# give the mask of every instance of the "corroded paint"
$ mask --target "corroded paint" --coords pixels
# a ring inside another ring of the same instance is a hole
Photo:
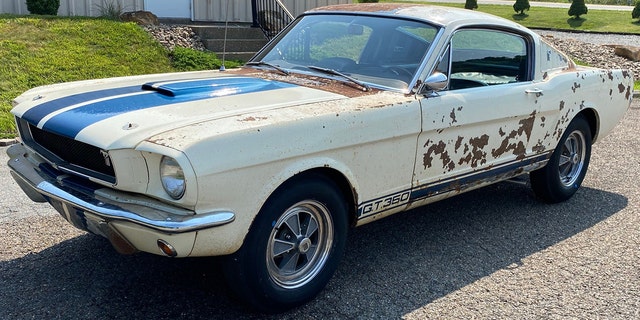
[[[290,75],[286,76],[281,74],[275,70],[265,70],[249,67],[240,68],[226,71],[227,74],[249,76],[268,80],[272,80],[289,83],[302,86],[310,87],[346,96],[351,98],[374,95],[383,91],[373,88],[368,91],[364,91],[360,88],[348,82],[344,82],[327,78],[301,74]]]
[[[575,82],[574,81],[572,88],[571,86],[571,91],[572,89],[573,93],[575,93],[577,89],[581,87],[581,85],[579,83]]]
[[[525,133],[527,143],[530,139],[535,119],[536,111],[533,111],[528,118],[520,120],[519,123],[520,127],[516,130],[514,130],[507,135],[502,141],[499,147],[495,149],[493,149],[491,153],[494,158],[498,158],[506,152],[511,151],[519,158],[524,156],[526,149],[524,144],[521,140],[517,140],[516,138],[521,136]],[[514,139],[517,141],[512,141]],[[499,129],[502,131],[502,128]]]
[[[483,165],[487,162],[486,157],[487,153],[482,149],[488,145],[489,139],[489,135],[483,134],[482,136],[469,139],[469,144],[473,147],[470,152],[465,158],[461,158],[458,164],[469,163],[471,164],[471,167],[475,168],[479,165]]]

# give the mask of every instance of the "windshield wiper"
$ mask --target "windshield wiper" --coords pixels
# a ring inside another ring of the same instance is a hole
[[[246,65],[253,66],[267,66],[272,68],[284,74],[284,75],[288,75],[291,73],[290,72],[276,65],[263,61],[254,61],[252,62],[247,62]]]
[[[318,71],[328,74],[335,75],[342,77],[359,86],[362,87],[363,91],[370,91],[371,89],[367,84],[354,78],[336,70],[332,69],[315,66],[307,66],[307,68]]]

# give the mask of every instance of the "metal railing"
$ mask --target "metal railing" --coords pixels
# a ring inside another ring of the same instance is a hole
[[[280,0],[252,0],[251,3],[252,7],[253,25],[255,27],[259,27],[263,32],[266,37],[270,40],[288,25],[295,18]]]

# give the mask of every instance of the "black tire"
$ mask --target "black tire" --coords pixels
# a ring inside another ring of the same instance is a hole
[[[241,249],[233,255],[227,257],[224,264],[225,276],[229,286],[239,298],[260,312],[277,313],[298,306],[314,298],[326,285],[333,275],[344,252],[348,225],[348,216],[347,203],[334,182],[322,176],[315,175],[294,180],[277,190],[264,205],[253,223]]]
[[[556,203],[564,201],[572,197],[579,188],[586,174],[590,160],[592,139],[590,126],[584,116],[578,115],[571,122],[564,133],[546,166],[530,173],[530,180],[532,188],[535,194],[544,201],[550,203]]]

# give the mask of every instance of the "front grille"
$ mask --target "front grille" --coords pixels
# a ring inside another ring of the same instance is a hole
[[[18,123],[23,142],[33,148],[50,161],[54,163],[60,168],[65,169],[102,180],[113,183],[115,182],[115,173],[109,158],[103,150],[94,146],[57,134],[42,130],[20,119]]]

